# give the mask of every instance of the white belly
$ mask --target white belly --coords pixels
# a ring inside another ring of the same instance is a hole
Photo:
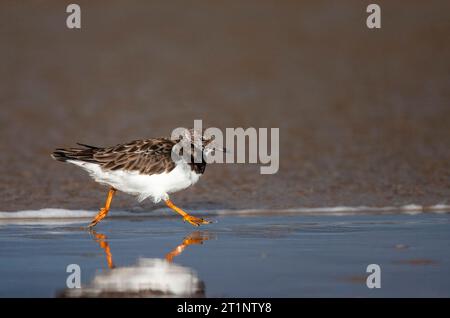
[[[95,181],[99,183],[111,186],[120,191],[138,196],[139,201],[145,200],[146,198],[151,197],[155,203],[168,198],[168,194],[182,190],[196,183],[201,175],[191,170],[189,166],[185,163],[180,163],[171,171],[160,174],[148,175],[141,174],[136,171],[121,171],[123,170],[108,171],[104,170],[97,164],[70,160],[70,162],[81,167],[86,170]]]

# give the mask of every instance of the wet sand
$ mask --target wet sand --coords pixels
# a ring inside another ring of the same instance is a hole
[[[113,217],[102,222],[92,234],[82,228],[89,220],[19,220],[0,223],[0,297],[102,297],[106,296],[127,297],[399,297],[450,297],[450,254],[447,247],[450,243],[450,214],[424,214],[404,215],[399,214],[330,216],[315,215],[215,216],[216,224],[195,229],[175,217]],[[66,266],[77,263],[81,269],[82,289],[66,289]],[[366,266],[374,263],[381,266],[381,289],[366,288]]]
[[[194,119],[202,119],[206,127],[280,127],[280,172],[271,176],[261,176],[257,165],[218,165],[207,167],[205,176],[195,187],[174,195],[173,200],[183,207],[198,209],[215,208],[239,209],[250,208],[280,209],[296,207],[349,206],[396,206],[410,204],[430,205],[448,202],[450,170],[450,87],[449,1],[407,1],[378,1],[382,8],[382,29],[375,31],[365,28],[365,5],[358,1],[235,1],[227,4],[208,1],[138,1],[131,3],[124,1],[78,1],[82,9],[82,31],[75,31],[65,28],[65,4],[60,1],[21,2],[1,1],[0,9],[0,211],[48,208],[97,209],[103,202],[107,190],[92,182],[83,171],[51,160],[49,155],[55,147],[69,146],[77,142],[105,146],[140,138],[169,135],[173,128],[192,126]],[[155,207],[148,201],[139,206],[133,198],[119,193],[114,203],[115,208],[151,210]]]

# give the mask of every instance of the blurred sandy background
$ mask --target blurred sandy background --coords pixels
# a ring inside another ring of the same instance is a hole
[[[382,8],[382,30],[370,30],[365,27],[367,1],[172,1],[75,1],[82,7],[82,30],[68,30],[65,25],[67,1],[1,1],[0,8],[0,211],[57,207],[80,209],[95,209],[102,205],[107,190],[90,180],[86,173],[74,167],[53,161],[49,155],[54,148],[81,142],[97,145],[110,145],[135,139],[168,135],[177,126],[193,126],[193,119],[203,119],[205,125],[217,127],[280,127],[281,164],[279,174],[261,176],[257,165],[217,165],[208,167],[202,180],[194,187],[174,195],[173,201],[186,208],[283,208],[303,206],[435,204],[448,202],[450,191],[450,1],[376,1]],[[112,208],[150,209],[154,206],[148,201],[139,206],[131,196],[119,194]]]

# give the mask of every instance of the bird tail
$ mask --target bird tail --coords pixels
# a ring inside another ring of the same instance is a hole
[[[88,162],[92,162],[95,152],[101,148],[93,146],[77,143],[77,144],[85,148],[57,148],[51,155],[52,158],[58,161],[65,162],[69,160],[83,161]]]
[[[51,155],[52,158],[58,161],[65,162],[68,160],[69,160],[69,158],[63,150],[64,149],[56,149]]]

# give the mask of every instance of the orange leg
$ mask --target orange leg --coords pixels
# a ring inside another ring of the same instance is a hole
[[[106,256],[108,267],[109,268],[111,269],[115,267],[113,263],[112,255],[109,244],[108,244],[106,235],[100,233],[96,233],[93,229],[91,232],[95,239],[99,244],[99,245],[104,251]]]
[[[116,189],[112,188],[110,188],[105,204],[106,205],[102,208],[100,210],[98,213],[91,222],[88,227],[91,228],[95,226],[104,218],[105,218],[109,211],[112,199],[116,191]]]
[[[194,226],[199,226],[202,224],[209,224],[212,222],[202,219],[204,218],[198,218],[190,215],[184,211],[180,208],[174,205],[171,201],[172,200],[166,199],[168,200],[165,200],[166,205],[173,210],[183,216],[184,221],[186,221],[193,225]]]
[[[196,244],[203,244],[204,240],[209,240],[211,237],[206,233],[198,232],[194,232],[187,236],[183,241],[183,242],[168,253],[167,253],[165,257],[168,262],[172,262],[174,257],[175,257],[181,254],[185,249],[188,246]]]

